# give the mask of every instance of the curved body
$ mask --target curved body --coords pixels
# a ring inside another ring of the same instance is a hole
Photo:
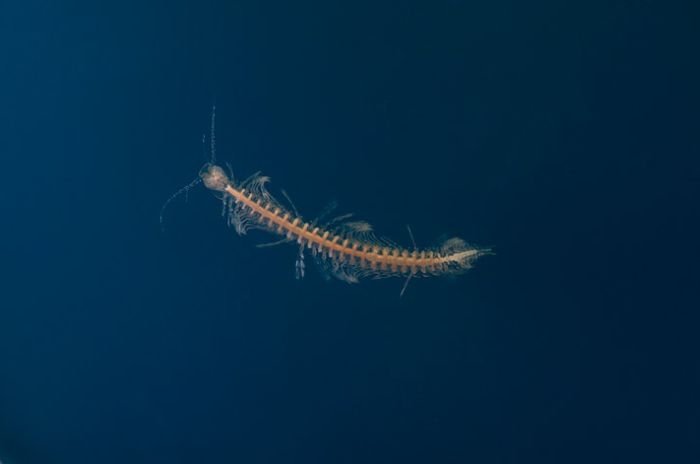
[[[462,240],[457,238],[449,239],[436,249],[410,250],[398,246],[387,240],[376,237],[367,223],[354,221],[324,226],[305,221],[298,215],[281,206],[264,188],[269,178],[257,175],[239,184],[227,176],[222,168],[213,164],[207,164],[200,170],[200,176],[207,188],[223,193],[224,211],[230,225],[234,225],[239,234],[244,234],[249,228],[258,228],[283,236],[283,241],[296,242],[300,247],[300,252],[307,248],[323,262],[331,275],[349,282],[355,282],[361,277],[370,276],[375,277],[437,275],[458,273],[469,268],[478,257],[488,254],[490,250],[469,246]]]

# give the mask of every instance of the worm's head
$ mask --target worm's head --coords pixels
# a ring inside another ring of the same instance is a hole
[[[223,169],[219,166],[211,163],[206,163],[200,170],[199,175],[205,186],[209,189],[222,192],[225,191],[226,187],[232,183]]]

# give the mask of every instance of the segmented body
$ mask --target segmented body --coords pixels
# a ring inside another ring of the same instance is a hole
[[[305,221],[279,204],[264,188],[268,178],[257,175],[239,184],[231,180],[219,166],[207,163],[199,173],[207,188],[223,193],[224,214],[240,235],[252,228],[259,228],[280,235],[290,242],[296,242],[302,249],[309,249],[325,266],[331,275],[349,282],[356,282],[360,277],[419,276],[450,274],[458,273],[471,267],[475,260],[490,251],[466,245],[464,241],[457,238],[449,239],[436,249],[422,250],[409,250],[398,246],[385,239],[374,236],[369,225],[363,222],[345,222],[330,228]]]

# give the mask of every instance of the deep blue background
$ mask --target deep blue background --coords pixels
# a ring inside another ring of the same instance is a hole
[[[417,2],[147,2],[143,3],[3,2],[0,8],[0,151],[3,160],[0,323],[0,460],[3,464],[203,462],[267,463],[396,462],[700,462],[698,233],[700,165],[697,16],[690,1],[521,2],[421,1]],[[157,214],[167,196],[194,178],[206,159],[201,144],[213,102],[217,104],[219,158],[232,164],[240,178],[261,169],[290,194],[305,217],[312,218],[332,199],[373,223],[380,232],[408,245],[405,223],[410,223],[420,245],[432,246],[442,234],[456,235],[498,251],[462,278],[415,280],[400,300],[400,280],[371,281],[354,286],[324,281],[316,272],[294,281],[294,248],[255,249],[262,236],[238,237],[223,224],[219,202],[201,186],[169,207],[161,233]]]

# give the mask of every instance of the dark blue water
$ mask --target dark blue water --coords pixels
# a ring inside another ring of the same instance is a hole
[[[448,463],[700,462],[700,408],[698,228],[700,188],[697,34],[693,2],[630,1],[584,2],[451,2],[153,2],[109,5],[74,2],[8,2],[0,7],[2,201],[2,287],[0,301],[0,460],[3,464],[205,462],[268,463],[443,462]],[[169,206],[162,232],[157,213],[169,195],[193,179],[209,156],[201,142],[216,103],[218,158],[243,178],[259,169],[273,178],[272,190],[285,188],[305,217],[314,218],[331,199],[371,222],[380,233],[408,246],[407,223],[422,247],[454,235],[497,251],[456,279],[416,279],[400,300],[400,279],[347,284],[325,280],[310,268],[305,281],[294,281],[295,248],[256,249],[263,235],[237,236],[220,218],[220,202],[201,185]]]

